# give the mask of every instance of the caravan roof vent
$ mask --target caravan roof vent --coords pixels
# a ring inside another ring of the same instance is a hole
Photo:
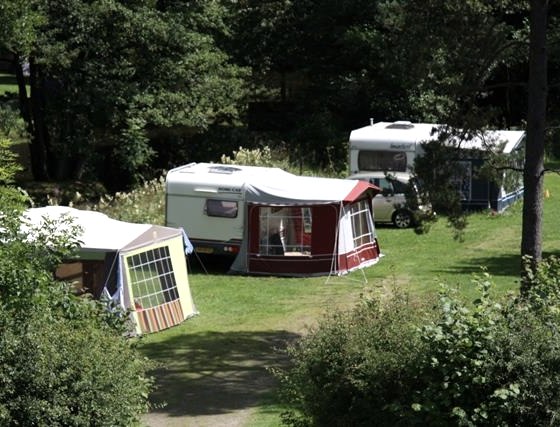
[[[232,173],[241,171],[241,169],[236,167],[231,166],[227,166],[218,165],[209,167],[209,172],[211,173],[228,174],[232,174]]]
[[[414,125],[409,121],[397,121],[395,122],[390,124],[385,127],[388,129],[410,129],[414,127]]]

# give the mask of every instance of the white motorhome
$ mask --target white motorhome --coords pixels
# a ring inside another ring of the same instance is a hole
[[[415,158],[423,153],[421,143],[435,139],[434,133],[437,129],[437,125],[429,124],[413,124],[409,121],[381,122],[375,123],[371,120],[370,125],[352,131],[349,140],[349,155],[350,173],[354,174],[369,171],[408,172],[413,167]]]
[[[374,123],[372,119],[369,125],[352,131],[349,140],[349,158],[350,174],[363,174],[369,172],[411,172],[414,166],[414,160],[423,154],[422,144],[437,139],[441,124],[413,123],[409,121],[383,122]],[[482,136],[475,136],[468,140],[460,141],[452,140],[449,145],[460,146],[464,154],[457,160],[458,170],[462,173],[457,179],[463,207],[469,209],[490,208],[500,212],[516,200],[522,197],[523,189],[521,177],[506,180],[504,171],[504,182],[508,181],[508,186],[501,183],[493,183],[476,176],[476,171],[483,163],[479,155],[470,156],[469,152],[473,153],[491,147],[498,153],[512,154],[524,148],[525,132],[516,130],[494,130],[484,132]]]
[[[166,178],[166,224],[181,227],[187,232],[196,252],[235,255],[231,270],[244,273],[294,275],[340,274],[375,263],[380,257],[373,220],[372,201],[379,188],[367,182],[339,179],[297,176],[277,168],[199,163],[192,163],[169,171]]]

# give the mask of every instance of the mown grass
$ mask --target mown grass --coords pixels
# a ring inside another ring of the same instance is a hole
[[[17,93],[18,90],[15,75],[8,74],[4,73],[0,73],[0,95],[2,95],[9,92],[12,93]]]
[[[281,407],[274,393],[273,380],[267,369],[283,362],[279,348],[303,333],[327,312],[356,304],[362,295],[374,292],[383,292],[396,285],[420,297],[433,298],[441,282],[455,285],[466,298],[474,297],[473,275],[485,268],[494,278],[496,294],[517,290],[521,263],[520,254],[522,204],[518,203],[502,214],[483,212],[471,215],[463,242],[454,240],[453,233],[442,217],[426,235],[417,235],[411,230],[400,230],[390,227],[378,227],[378,237],[384,256],[378,264],[364,271],[364,276],[359,272],[340,278],[286,278],[233,276],[225,274],[228,265],[221,259],[208,258],[200,260],[190,257],[190,283],[193,297],[200,314],[177,327],[143,338],[140,348],[146,355],[160,363],[162,368],[156,372],[159,388],[151,398],[156,405],[167,401],[167,407],[153,410],[164,412],[171,420],[189,416],[234,413],[239,410],[251,408],[252,414],[247,426],[276,426],[280,424]],[[543,249],[546,255],[560,255],[560,230],[557,212],[560,208],[560,176],[551,174],[545,180],[548,196],[544,201]]]

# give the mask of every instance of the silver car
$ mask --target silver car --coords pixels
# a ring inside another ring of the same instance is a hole
[[[375,197],[373,202],[374,216],[374,222],[380,222],[392,223],[398,228],[406,228],[412,226],[415,220],[415,214],[417,211],[426,212],[431,212],[431,206],[425,203],[421,203],[419,197],[418,186],[415,180],[409,173],[401,172],[380,172],[364,172],[351,175],[346,179],[353,179],[367,181],[379,187],[382,191]],[[411,206],[406,196],[407,192],[411,192],[412,197],[415,197],[417,201],[416,206]]]

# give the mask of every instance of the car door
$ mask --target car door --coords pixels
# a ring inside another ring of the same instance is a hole
[[[383,191],[376,195],[373,202],[374,210],[374,220],[381,222],[390,222],[392,219],[392,215],[395,209],[394,206],[395,203],[394,198],[394,189],[392,183],[388,180],[384,178],[371,178],[370,182],[378,187]]]

